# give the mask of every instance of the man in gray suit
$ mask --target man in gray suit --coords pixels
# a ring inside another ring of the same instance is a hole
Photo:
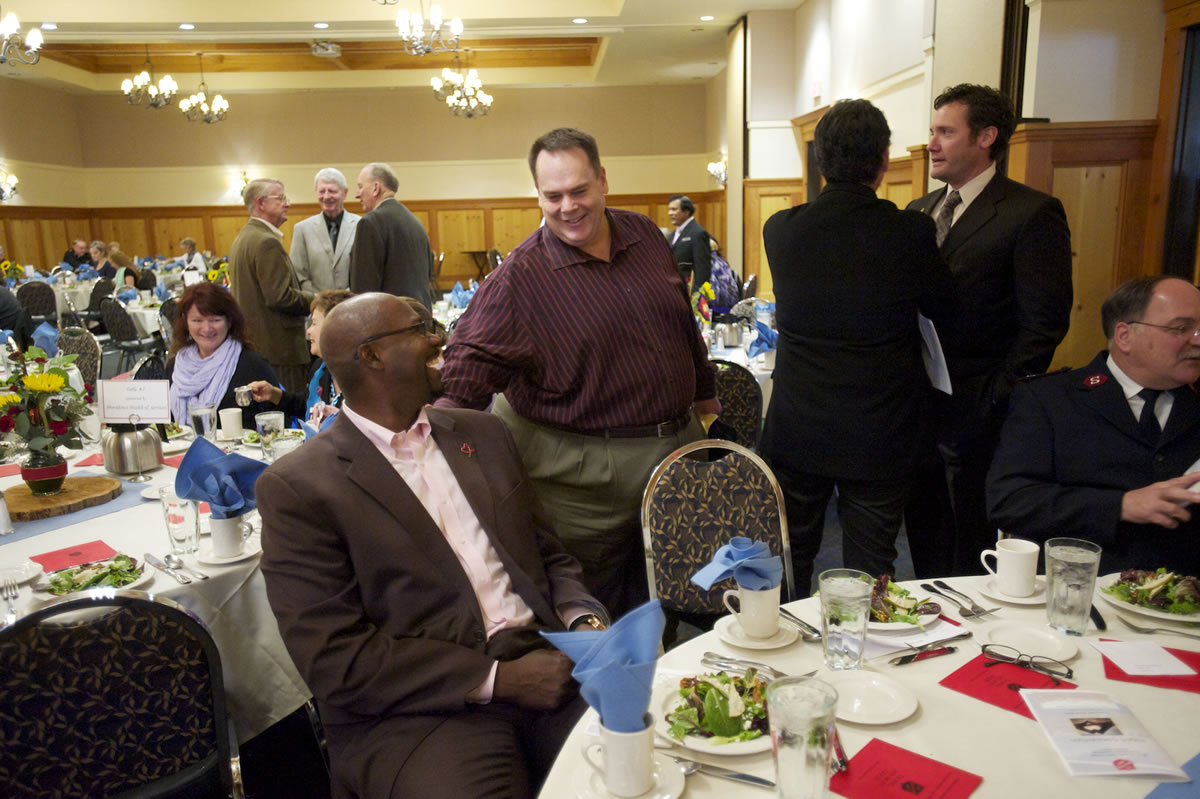
[[[314,293],[325,290],[349,288],[351,252],[360,215],[344,210],[344,203],[348,193],[348,186],[344,174],[335,168],[324,168],[315,175],[315,187],[322,212],[294,224],[290,256],[302,289]]]
[[[428,308],[433,308],[430,287],[433,259],[427,233],[418,219],[402,204],[395,199],[399,184],[396,174],[387,164],[373,163],[365,166],[359,175],[356,194],[366,212],[358,224],[352,252],[349,289],[357,294],[376,291],[417,299]]]

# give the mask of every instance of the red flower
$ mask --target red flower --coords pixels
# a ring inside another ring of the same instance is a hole
[[[15,404],[10,406],[7,411],[7,417],[16,417],[21,413],[21,409],[20,405]]]
[[[86,393],[90,395],[94,390],[94,386],[89,383],[84,383],[85,394]]]
[[[50,428],[52,433],[57,436],[65,435],[69,429],[69,422],[65,420],[50,420]]]
[[[47,359],[43,357],[39,357],[35,359],[35,363],[39,364],[43,364],[47,362]]]
[[[0,419],[0,433],[9,433],[14,427],[14,422],[10,416],[2,416]]]

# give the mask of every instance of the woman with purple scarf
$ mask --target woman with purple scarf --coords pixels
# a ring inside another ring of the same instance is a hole
[[[187,287],[180,299],[174,324],[168,373],[172,414],[178,424],[189,424],[187,408],[190,403],[214,403],[220,409],[236,407],[234,388],[260,379],[277,385],[278,381],[270,364],[254,351],[246,336],[245,317],[229,290],[215,284],[204,282]],[[243,428],[254,430],[256,413],[274,409],[270,404],[256,402],[242,409]]]

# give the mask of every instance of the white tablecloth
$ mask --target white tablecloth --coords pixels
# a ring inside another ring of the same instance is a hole
[[[92,280],[78,283],[74,286],[67,288],[60,283],[52,285],[55,292],[57,313],[61,315],[69,311],[63,295],[69,296],[76,310],[81,312],[88,307],[93,287],[96,281]]]
[[[875,737],[984,777],[972,799],[998,797],[1071,797],[1141,799],[1158,783],[1153,777],[1071,777],[1037,722],[939,685],[939,681],[981,653],[977,643],[959,641],[957,653],[898,667],[887,665],[886,658],[868,667],[905,685],[918,695],[921,707],[909,718],[889,725],[871,726],[839,722],[838,727],[846,752],[851,757]],[[1091,632],[1077,641],[1081,654],[1070,662],[1078,687],[1108,692],[1127,705],[1180,766],[1200,753],[1200,694],[1106,679],[1101,657],[1089,644],[1101,637],[1123,640],[1151,641],[1180,650],[1200,651],[1200,641],[1172,635],[1140,635],[1124,629],[1112,607],[1097,597],[1096,604],[1109,623],[1108,633]],[[821,644],[797,642],[777,650],[747,650],[727,645],[714,633],[704,634],[665,654],[659,668],[700,672],[701,653],[712,650],[759,661],[795,675],[823,667]],[[567,740],[540,795],[544,799],[575,797],[589,770],[580,753],[588,727],[595,728],[597,717],[589,710]],[[686,799],[756,799],[772,795],[765,790],[697,774],[687,778]],[[676,748],[680,756],[709,762],[775,780],[772,752],[738,757],[703,757]],[[994,623],[1016,622],[1045,627],[1045,606],[1025,607],[1006,605],[994,622],[964,622],[964,628],[979,632]],[[806,620],[819,625],[819,600],[807,599],[787,606]],[[983,578],[950,578],[952,586],[972,594],[988,608],[997,606],[976,591]],[[1144,626],[1164,626],[1131,614],[1130,620],[1150,621]],[[1200,783],[1188,787],[1200,794]],[[915,583],[905,585],[920,592]]]
[[[221,653],[227,699],[240,741],[246,741],[293,712],[311,696],[284,647],[266,597],[264,579],[258,566],[259,556],[226,566],[202,565],[191,555],[183,557],[186,564],[211,576],[209,580],[184,585],[148,566],[153,580],[135,589],[167,596],[197,615],[210,629]],[[140,561],[146,551],[160,556],[168,550],[168,540],[158,500],[74,524],[70,514],[62,517],[64,527],[11,543],[0,537],[0,567],[18,565],[30,556],[98,539]],[[19,609],[24,612],[53,595],[32,591],[27,583],[21,587]],[[143,487],[173,484],[177,469],[165,466],[150,474],[154,479]],[[20,483],[20,477],[0,477],[0,490]],[[102,474],[103,466],[83,467]],[[253,457],[253,449],[242,452]],[[250,540],[257,544],[257,532]]]
[[[161,323],[158,307],[151,308],[133,307],[126,306],[126,311],[133,322],[139,336],[144,337],[152,335],[160,331]]]

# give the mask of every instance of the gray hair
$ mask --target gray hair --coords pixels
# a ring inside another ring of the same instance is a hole
[[[314,179],[314,189],[321,182],[328,182],[336,184],[343,190],[348,190],[348,185],[345,176],[339,169],[328,167],[318,171]]]
[[[278,185],[283,189],[283,183],[279,180],[268,178],[261,178],[252,180],[247,184],[242,193],[243,202],[247,211],[253,212],[255,204],[258,199],[267,195],[270,191],[272,186]]]
[[[89,248],[99,251],[103,255],[108,255],[108,247],[105,242],[97,240],[90,242]]]
[[[399,181],[397,176],[393,169],[386,163],[374,162],[365,166],[364,169],[368,174],[369,179],[381,182],[386,189],[391,192],[397,192],[399,188]]]
[[[190,237],[186,237],[180,240],[180,245],[186,248],[196,248],[196,241]]]

